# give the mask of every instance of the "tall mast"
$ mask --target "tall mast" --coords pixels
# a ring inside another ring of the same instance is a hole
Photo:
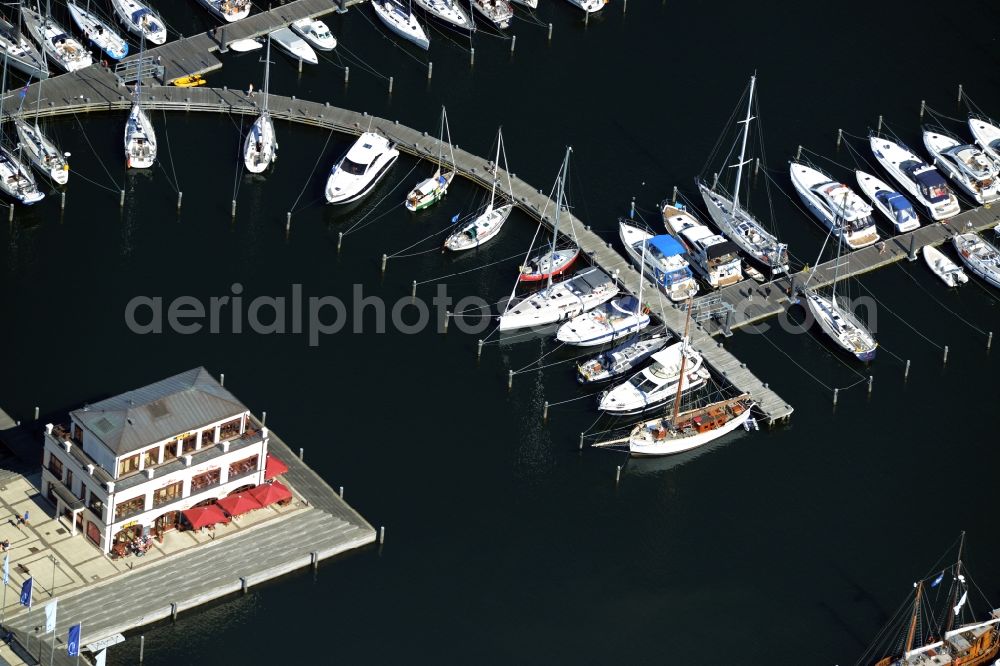
[[[679,416],[681,396],[683,388],[683,384],[686,359],[686,354],[688,343],[688,337],[692,303],[692,298],[689,296],[687,303],[687,313],[685,323],[684,336],[682,341],[680,370],[678,378],[678,387],[675,396],[674,406],[672,420],[672,424],[676,425]]]
[[[573,148],[568,146],[566,152],[557,180],[556,207],[553,228],[553,237],[551,247],[549,274],[547,278],[547,286],[551,287],[553,278],[552,271],[557,237],[561,210],[563,205],[564,195],[564,184],[569,161],[569,157]]]
[[[450,129],[447,118],[446,114],[446,110],[444,106],[442,106],[442,116],[445,134],[447,136],[447,140],[451,157],[451,163],[454,170],[455,166],[455,162],[454,151],[451,140],[450,133]]]
[[[737,167],[737,173],[733,195],[731,213],[735,215],[738,208],[739,190],[741,182],[742,169],[746,162],[744,161],[746,148],[748,139],[749,125],[752,118],[751,116],[756,75],[752,75],[750,82],[750,86],[746,119],[742,122],[744,125],[744,130],[741,147],[739,161],[737,165],[732,165]]]
[[[498,131],[497,149],[496,156],[494,163],[494,175],[492,185],[489,209],[492,212],[493,207],[497,182],[498,178],[499,162],[502,140],[502,129]]]
[[[912,650],[916,631],[918,615],[922,593],[923,585],[923,581],[920,581],[917,586],[917,590],[910,627],[907,638],[904,655]]]
[[[38,122],[40,111],[41,90],[43,78],[39,76],[38,82],[38,86],[36,100],[36,104],[35,127],[38,128]],[[47,72],[48,69],[46,52],[43,44],[40,50],[42,58],[43,72]]]
[[[271,54],[271,37],[269,33],[267,40],[267,45],[265,69],[264,98],[262,113],[266,114],[268,110],[269,86],[270,52]]]
[[[961,582],[962,553],[964,549],[965,531],[961,531],[961,535],[958,556],[955,568],[955,573],[956,583],[953,587],[952,599],[949,610],[946,613],[947,617],[945,627],[943,633],[944,634],[951,630],[956,616],[956,613],[950,611],[957,605],[958,592]]]
[[[645,279],[645,263],[646,249],[649,241],[645,241],[643,245],[641,257],[641,263],[639,271],[639,281],[640,279],[638,294],[638,300],[636,308],[636,316],[638,317],[641,312],[642,306],[642,296]]]
[[[831,302],[835,309],[837,305],[836,300],[836,289],[839,278],[839,271],[842,246],[846,241],[844,237],[844,224],[846,220],[845,214],[840,214],[835,217],[833,233],[836,237],[837,249],[834,278],[831,290]],[[846,211],[848,192],[845,191],[842,207],[842,212]],[[837,235],[838,225],[839,223],[839,235]]]
[[[445,111],[445,107],[442,105],[442,113],[440,123],[438,142],[438,167],[437,171],[439,174],[442,167],[443,138],[444,133]]]

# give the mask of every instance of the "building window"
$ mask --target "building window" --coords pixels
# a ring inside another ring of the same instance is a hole
[[[145,496],[141,496],[125,501],[116,505],[115,510],[115,520],[116,522],[125,518],[142,512],[145,507]]]
[[[191,484],[191,494],[194,494],[212,486],[217,485],[220,481],[221,468],[216,468],[192,477]]]
[[[86,531],[87,537],[96,545],[100,546],[101,536],[101,531],[99,527],[92,521],[88,521]]]
[[[201,439],[202,447],[212,446],[215,442],[215,428],[207,428],[201,432]]]
[[[231,464],[229,468],[229,478],[231,479],[257,470],[258,456],[254,454],[254,456]]]
[[[66,474],[65,486],[69,489],[72,494],[73,491],[73,476],[72,471],[67,469]]]
[[[182,455],[196,451],[197,433],[190,433],[177,438],[180,443],[181,456]]]
[[[153,506],[157,507],[177,499],[181,497],[182,492],[183,482],[179,481],[167,486],[159,489],[154,492],[153,502]]]
[[[154,447],[143,452],[143,466],[146,468],[152,467],[159,464],[159,447]]]
[[[139,454],[136,454],[128,458],[123,459],[119,462],[118,475],[120,477],[139,470]]]
[[[63,470],[63,464],[54,454],[50,453],[48,469],[57,479],[62,480]]]
[[[88,506],[92,512],[103,520],[104,516],[103,511],[104,507],[103,503],[96,493],[90,492],[90,500]]]
[[[236,418],[224,424],[220,428],[220,439],[223,441],[234,438],[240,435],[241,418]]]
[[[164,445],[163,452],[163,462],[165,463],[176,458],[177,458],[177,453],[178,443],[175,441],[169,441]]]

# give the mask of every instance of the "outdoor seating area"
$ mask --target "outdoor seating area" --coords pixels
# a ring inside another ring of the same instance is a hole
[[[221,499],[209,501],[203,505],[182,511],[182,527],[193,530],[210,529],[219,524],[226,524],[247,513],[274,505],[285,506],[293,500],[292,492],[283,484],[274,478],[288,472],[287,464],[268,454],[266,460],[265,483],[255,487],[240,489]]]

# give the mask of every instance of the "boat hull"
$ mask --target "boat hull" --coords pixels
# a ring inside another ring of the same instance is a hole
[[[580,253],[578,247],[571,250],[556,250],[555,259],[543,264],[542,258],[535,258],[533,266],[523,267],[517,279],[522,282],[539,282],[562,274],[574,265]],[[551,256],[552,252],[546,252],[545,257]],[[548,271],[548,264],[552,265],[552,269]]]
[[[404,203],[406,209],[412,212],[417,212],[423,210],[432,206],[439,202],[447,193],[448,188],[455,175],[455,171],[448,171],[440,175],[445,180],[442,185],[440,180],[433,177],[427,179],[418,184],[408,195]],[[433,187],[430,192],[425,192],[423,187],[431,183]]]
[[[954,236],[952,242],[962,261],[969,270],[995,288],[1000,289],[1000,252],[976,234],[971,233]]]
[[[16,119],[15,124],[18,138],[33,167],[58,185],[67,185],[69,174],[69,168],[63,156],[54,145],[37,130],[21,119]]]
[[[251,173],[262,173],[272,166],[276,158],[276,143],[273,122],[269,114],[262,114],[255,122],[245,140],[244,151],[244,163],[247,170]]]
[[[632,456],[665,456],[684,452],[704,445],[729,434],[746,423],[751,416],[752,410],[748,405],[740,414],[732,416],[726,423],[715,429],[678,437],[672,437],[668,434],[664,439],[647,443],[633,436],[629,440],[629,451]],[[647,423],[639,427],[647,427]]]
[[[897,193],[884,182],[868,173],[856,169],[856,178],[860,188],[872,203],[892,225],[896,233],[905,233],[919,228],[920,223],[914,212],[913,219],[901,222],[885,203],[881,201],[877,195],[880,192]]]
[[[393,150],[392,153],[386,160],[371,179],[358,191],[349,194],[331,198],[328,186],[326,195],[327,203],[333,205],[343,205],[355,202],[361,199],[367,195],[373,190],[386,174],[398,158],[398,151]]]
[[[460,230],[452,234],[446,239],[444,247],[451,251],[464,251],[478,248],[498,235],[514,207],[511,203],[494,208],[489,209],[476,217],[472,222],[466,225]]]
[[[429,50],[429,40],[425,32],[411,12],[407,16],[405,22],[398,11],[393,8],[393,3],[386,1],[373,1],[371,4],[377,16],[389,30],[424,50]]]
[[[843,350],[855,356],[859,361],[869,362],[875,358],[877,345],[869,333],[852,314],[816,293],[810,291],[807,295],[806,301],[811,314],[826,335]]]

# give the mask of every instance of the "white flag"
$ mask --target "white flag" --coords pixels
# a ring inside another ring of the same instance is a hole
[[[54,600],[44,607],[46,622],[45,623],[45,633],[55,631],[56,626],[57,604],[58,600]]]
[[[964,605],[967,599],[968,592],[966,591],[962,596],[954,608],[954,613],[957,618],[961,609]]]
[[[95,666],[105,666],[106,662],[107,647],[96,654],[95,659],[95,663],[94,661]]]

